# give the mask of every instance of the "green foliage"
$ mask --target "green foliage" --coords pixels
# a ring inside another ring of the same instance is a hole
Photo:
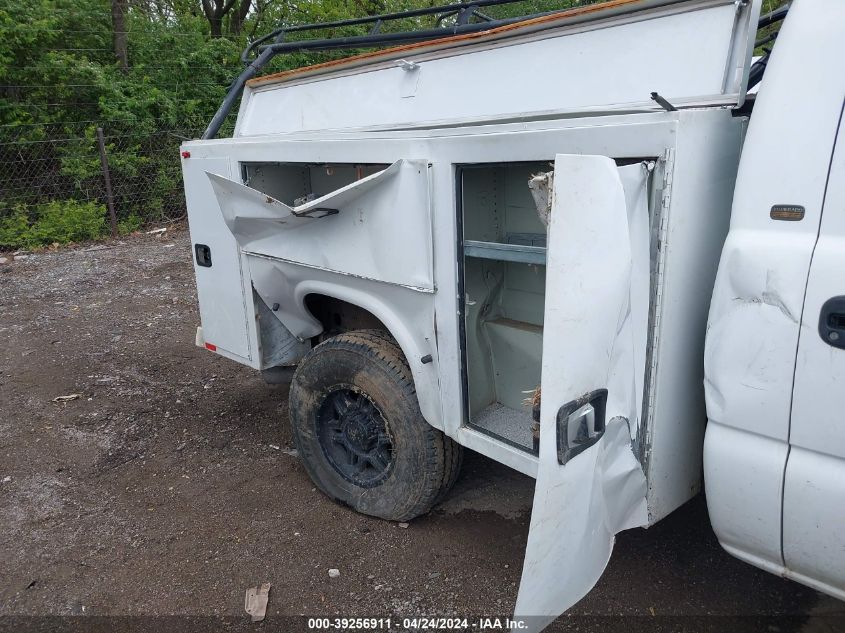
[[[105,234],[106,220],[106,210],[104,206],[91,202],[79,202],[71,200],[49,202],[38,209],[37,220],[31,230],[32,238],[41,244],[77,242],[97,239]]]
[[[143,219],[138,215],[133,213],[118,222],[118,232],[121,236],[130,234],[141,229],[143,225]]]
[[[28,213],[26,208],[23,204],[19,204],[8,210],[6,215],[0,218],[0,249],[4,248],[13,248],[28,247],[32,246],[34,242]]]
[[[29,211],[24,205],[16,205],[7,216],[0,218],[0,247],[13,248],[28,248],[55,243],[69,243],[98,239],[104,235],[106,227],[106,211],[104,206],[91,202],[80,202],[71,200],[50,201],[38,207],[35,211],[35,217],[31,219]]]

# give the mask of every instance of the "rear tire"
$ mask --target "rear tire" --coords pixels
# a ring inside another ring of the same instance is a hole
[[[386,331],[358,330],[332,337],[314,348],[300,362],[292,381],[289,400],[293,436],[303,464],[313,482],[329,497],[362,513],[390,520],[407,521],[425,513],[448,492],[457,477],[463,448],[426,422],[420,412],[410,370],[399,347]]]

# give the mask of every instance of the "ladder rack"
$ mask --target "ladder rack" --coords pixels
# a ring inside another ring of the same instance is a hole
[[[224,100],[203,135],[203,139],[214,138],[239,97],[247,81],[251,79],[274,57],[279,54],[308,51],[351,50],[366,48],[376,48],[401,44],[436,40],[456,35],[475,33],[574,8],[600,3],[602,0],[558,0],[563,6],[555,10],[528,14],[501,19],[495,19],[478,10],[483,7],[516,4],[527,0],[473,0],[463,2],[346,20],[281,27],[253,41],[241,54],[241,61],[248,65],[232,83]],[[371,24],[368,33],[358,35],[304,39],[285,41],[287,35]],[[423,16],[434,16],[435,28],[419,28],[394,32],[382,32],[385,25]],[[632,0],[610,0],[607,5],[627,4]],[[454,24],[444,24],[445,20],[455,17]]]
[[[601,7],[585,9],[588,5],[599,5],[602,0],[558,0],[562,6],[554,10],[496,19],[479,10],[484,7],[516,4],[528,0],[469,0],[464,2],[330,22],[280,27],[253,41],[242,53],[241,59],[247,66],[231,84],[223,101],[201,138],[214,138],[239,98],[247,81],[253,78],[276,55],[296,52],[369,49],[408,43],[432,41],[464,34],[477,33],[543,16],[555,14],[570,10],[576,13],[587,11],[598,16],[606,11],[631,11],[648,5],[648,0],[606,0]],[[284,41],[289,34],[305,34],[357,26],[369,26],[369,30],[364,34],[306,38]],[[760,18],[758,28],[765,28],[783,20],[789,8],[788,4]],[[765,56],[752,67],[749,88],[761,80],[768,57],[768,50]],[[435,27],[427,29],[417,21],[410,30],[402,21],[433,15]],[[384,32],[384,27],[398,24],[406,29],[393,32]],[[760,40],[759,46],[774,38],[770,34],[769,39]],[[685,0],[673,0],[681,4]]]

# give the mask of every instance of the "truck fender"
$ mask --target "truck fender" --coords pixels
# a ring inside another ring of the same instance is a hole
[[[368,311],[381,321],[400,346],[411,370],[422,416],[435,428],[443,430],[443,420],[440,395],[437,348],[435,335],[434,294],[396,284],[392,284],[266,258],[251,257],[250,266],[256,291],[269,306],[279,305],[273,314],[299,339],[314,337],[322,331],[322,324],[309,312],[305,302],[307,296],[313,294],[323,295],[347,302]]]

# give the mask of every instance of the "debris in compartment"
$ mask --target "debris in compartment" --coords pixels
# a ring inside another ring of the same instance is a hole
[[[539,453],[540,429],[541,386],[537,386],[532,392],[523,392],[532,394],[524,400],[525,407],[532,407],[532,416],[531,431],[533,443],[533,449],[535,453]]]
[[[538,386],[532,390],[522,392],[530,395],[523,400],[524,406],[534,408],[538,407],[541,399],[541,388],[542,387]]]
[[[317,195],[314,193],[309,193],[302,197],[296,198],[293,203],[293,206],[296,207],[300,206],[317,199]]]
[[[554,171],[532,175],[528,182],[528,186],[534,201],[537,211],[538,216],[543,225],[548,228],[551,209],[553,201]]]

